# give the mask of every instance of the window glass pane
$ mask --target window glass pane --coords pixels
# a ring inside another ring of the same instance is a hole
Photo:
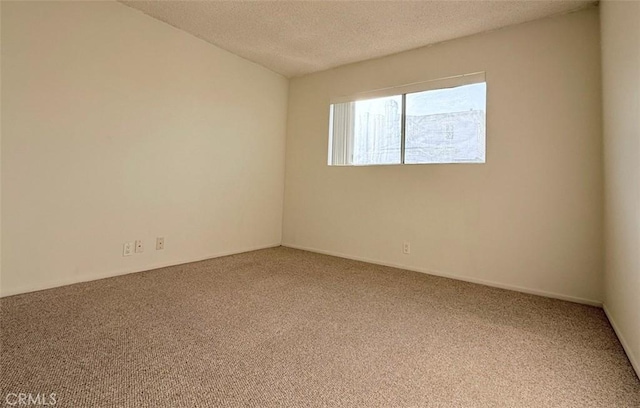
[[[406,94],[405,163],[485,163],[485,140],[486,82],[450,88]]]
[[[377,164],[398,164],[401,160],[401,130],[402,96],[395,96],[359,101],[355,102],[353,141],[353,151],[352,164],[358,165]]]

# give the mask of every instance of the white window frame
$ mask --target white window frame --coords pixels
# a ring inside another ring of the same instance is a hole
[[[334,97],[330,99],[329,135],[328,156],[328,166],[373,166],[431,164],[429,163],[405,163],[406,94],[451,88],[467,85],[486,82],[486,75],[484,71],[413,83],[400,86],[384,88],[345,96]],[[355,102],[365,100],[386,97],[391,96],[402,96],[401,129],[401,163],[375,164],[352,164],[353,146],[353,137],[341,143],[335,143],[333,138],[344,137],[349,134],[353,134],[353,121],[343,120],[355,114]],[[347,110],[341,115],[335,115],[334,109]],[[334,123],[335,116],[342,119]]]

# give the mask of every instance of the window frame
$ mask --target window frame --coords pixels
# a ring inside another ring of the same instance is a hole
[[[486,75],[484,71],[477,72],[418,82],[397,86],[378,89],[349,95],[330,98],[329,117],[328,166],[343,167],[391,166],[406,165],[451,164],[486,164],[486,118],[487,114],[485,106],[485,159],[481,162],[454,162],[440,163],[434,162],[412,163],[405,163],[406,145],[406,98],[407,94],[452,88],[481,83],[486,83]],[[334,120],[336,116],[334,112],[336,105],[386,97],[401,96],[402,106],[400,120],[400,163],[376,163],[358,164],[348,163],[345,156],[351,155],[353,161],[353,153],[349,146],[353,144],[353,139],[343,142],[347,145],[341,155],[345,163],[336,163],[334,145],[335,129]]]

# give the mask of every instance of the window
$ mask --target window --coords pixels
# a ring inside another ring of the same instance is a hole
[[[486,85],[484,73],[466,75],[376,91],[353,97],[339,98],[332,103],[330,110],[329,165],[355,165],[455,163],[485,163],[486,140]]]

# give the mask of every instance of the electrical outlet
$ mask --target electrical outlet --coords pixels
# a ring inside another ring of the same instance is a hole
[[[128,242],[123,244],[123,256],[131,256],[133,253],[134,247],[134,243],[132,242]]]
[[[403,244],[403,253],[406,254],[410,254],[410,243],[405,241]]]
[[[164,237],[158,237],[156,240],[156,250],[163,250],[164,248]]]
[[[136,240],[135,243],[135,252],[137,253],[141,253],[144,251],[143,242],[142,240]]]

